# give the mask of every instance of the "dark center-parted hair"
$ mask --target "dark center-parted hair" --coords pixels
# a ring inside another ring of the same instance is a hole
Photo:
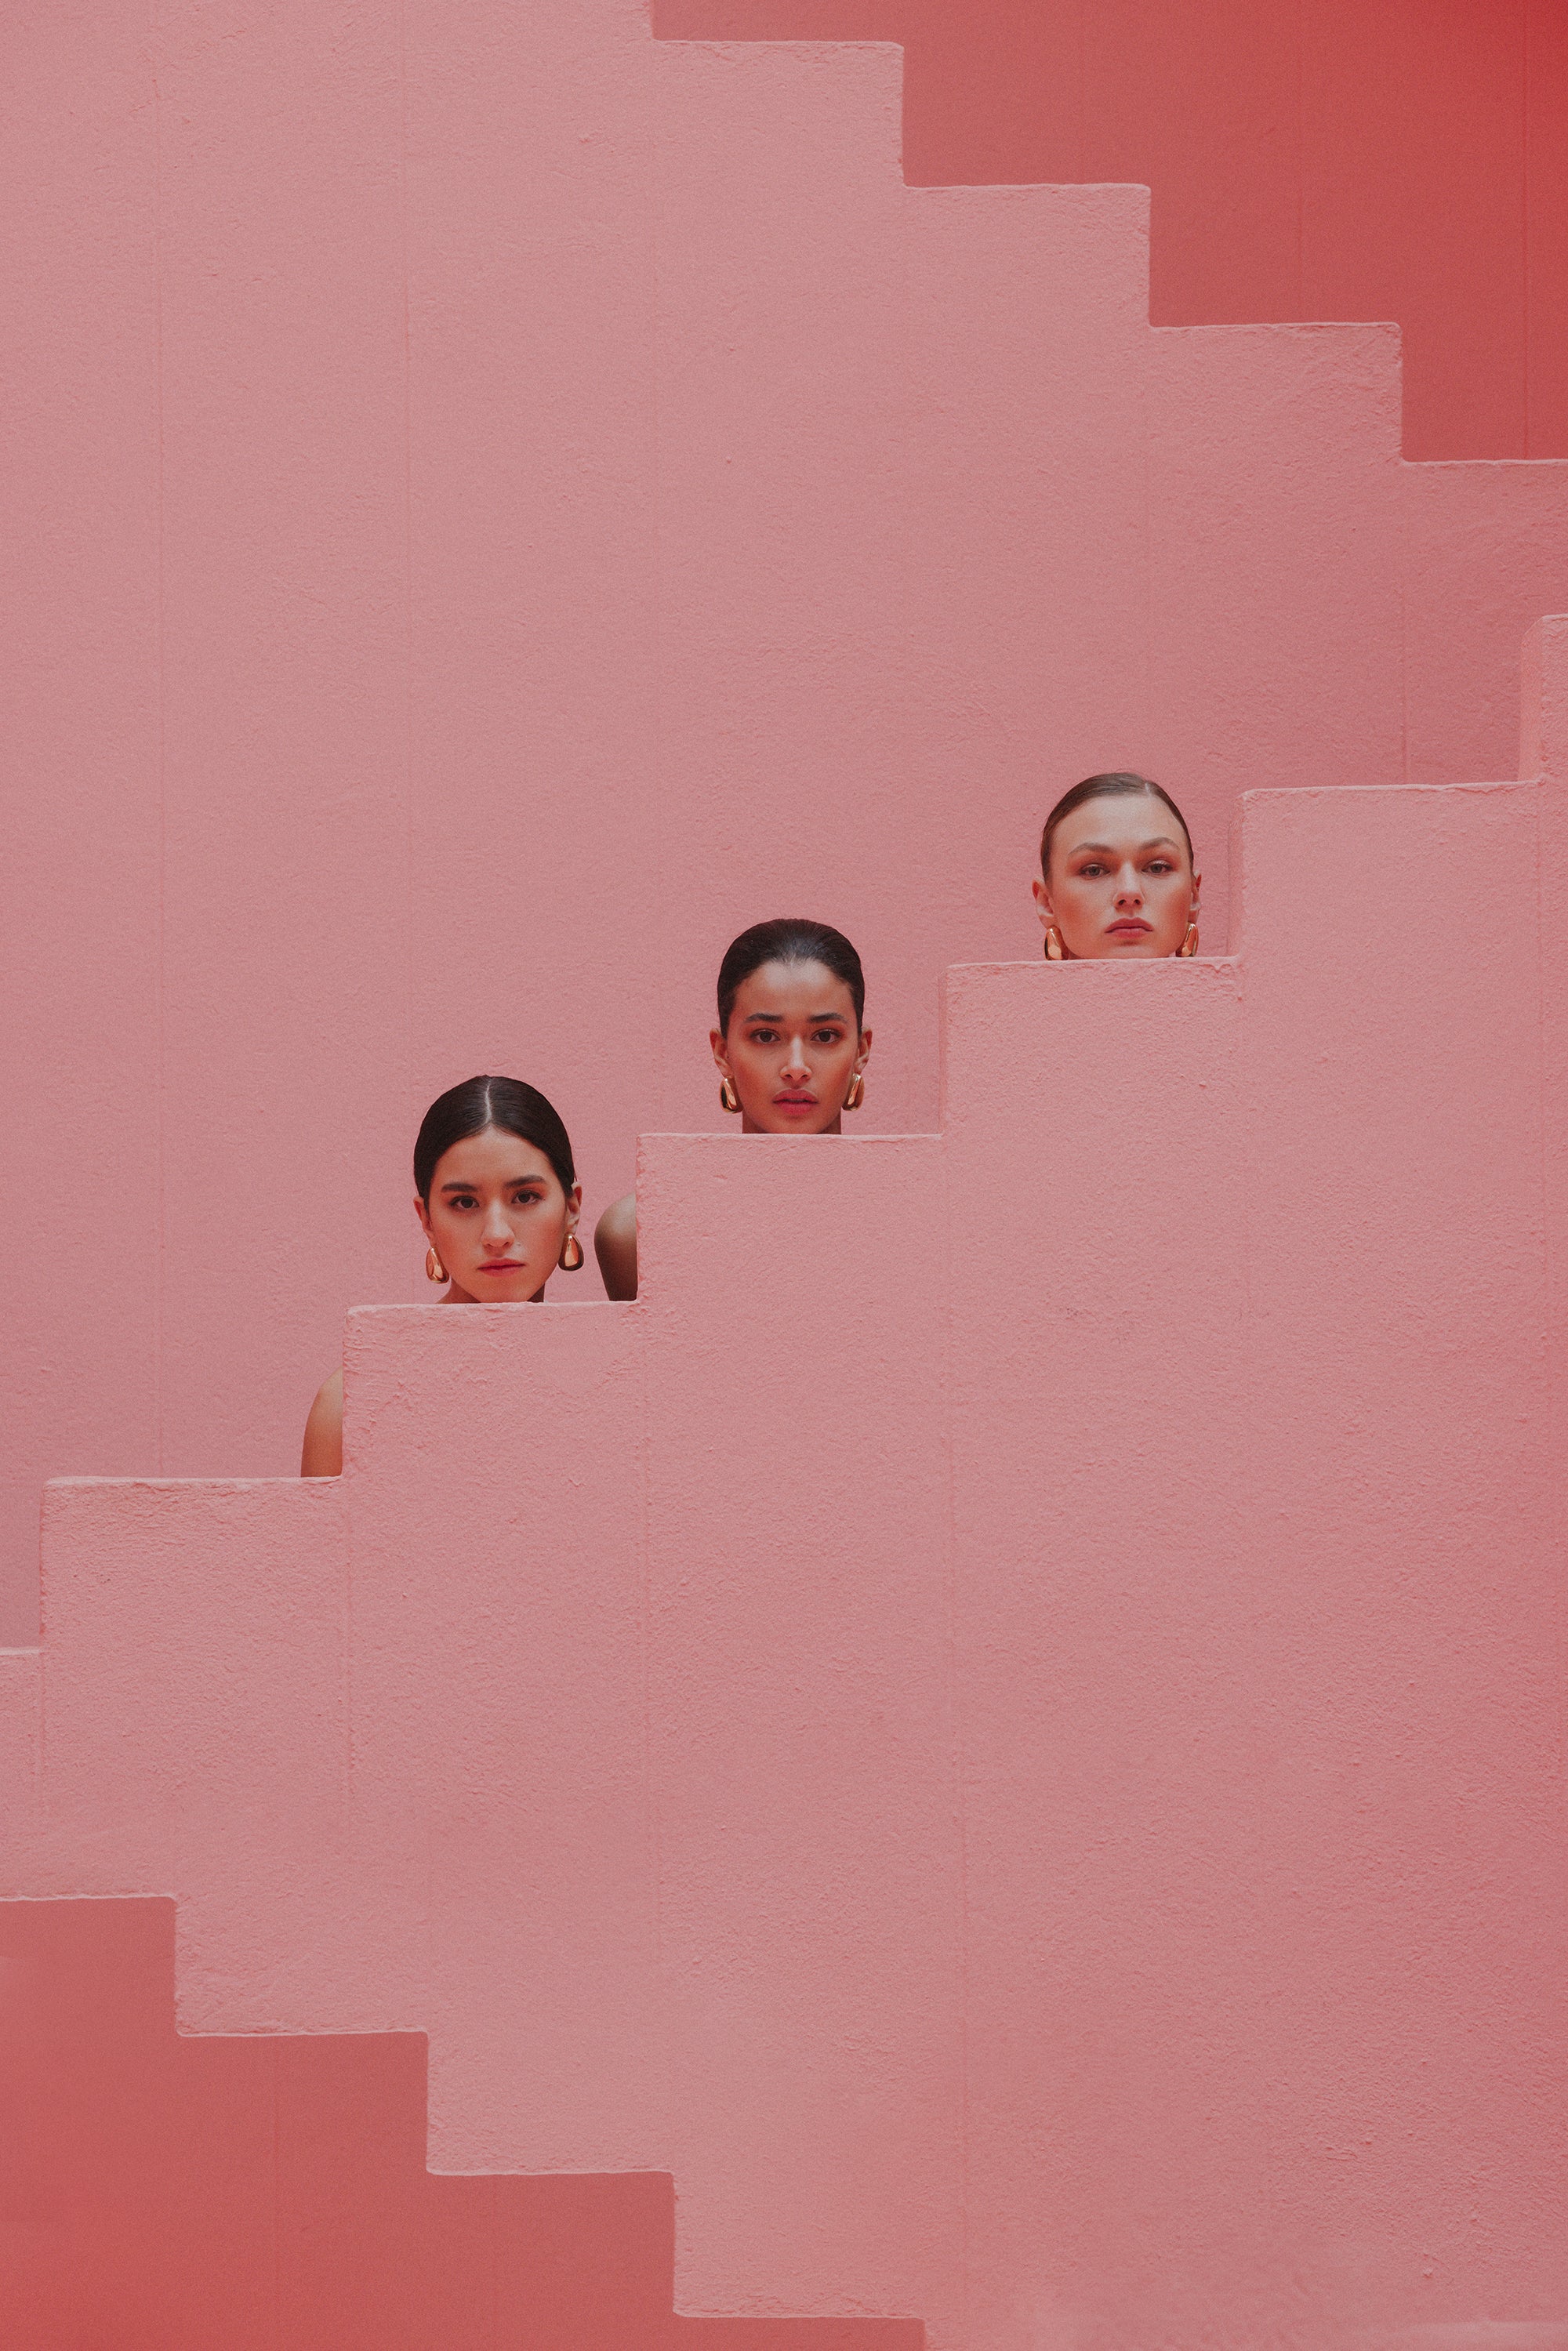
[[[1170,795],[1159,783],[1128,771],[1090,776],[1066,792],[1052,810],[1043,828],[1040,848],[1041,877],[1049,883],[1051,843],[1058,826],[1072,812],[1086,802],[1103,797],[1127,797],[1144,795],[1156,798],[1167,807],[1180,827],[1186,846],[1190,864],[1195,863],[1191,838],[1185,818]]]
[[[502,1076],[477,1075],[443,1093],[429,1108],[421,1125],[414,1150],[413,1169],[418,1196],[428,1205],[431,1186],[440,1160],[453,1145],[490,1129],[510,1134],[535,1145],[548,1159],[564,1191],[570,1193],[576,1180],[571,1146],[562,1121],[547,1097],[527,1083]]]
[[[841,933],[825,925],[801,918],[765,921],[747,929],[733,940],[721,963],[717,981],[717,1010],[720,1031],[726,1035],[740,987],[754,971],[768,963],[820,963],[848,987],[852,999],[858,1029],[863,1025],[864,983],[861,960],[852,945]]]

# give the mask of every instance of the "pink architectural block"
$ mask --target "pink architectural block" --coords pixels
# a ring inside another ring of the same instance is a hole
[[[166,1901],[0,1902],[0,2090],[6,2126],[0,2176],[0,2254],[6,2341],[55,2350],[107,2342],[120,2351],[266,2351],[281,2341],[299,2351],[917,2351],[921,2329],[912,2322],[683,2319],[671,2312],[674,2203],[669,2179],[654,2175],[439,2178],[424,2168],[424,2048],[418,2035],[176,2037],[172,2027],[173,1908]]]
[[[1152,308],[1161,323],[1327,318],[1400,320],[1408,354],[1404,444],[1412,456],[1560,457],[1568,453],[1568,162],[1560,131],[1568,98],[1568,24],[1555,0],[1464,0],[1437,15],[1420,0],[1313,0],[1271,11],[1238,0],[970,0],[959,10],[947,0],[654,0],[654,26],[671,39],[886,40],[905,45],[904,170],[918,183],[1130,182],[1151,187],[1154,211]]]
[[[1188,963],[967,966],[948,975],[941,1131],[825,1143],[674,1135],[643,1139],[644,1288],[635,1306],[364,1311],[350,1318],[346,1473],[337,1485],[65,1482],[47,1499],[45,1647],[0,1678],[18,1802],[0,1814],[2,1882],[18,1894],[171,1893],[179,1898],[179,2017],[189,2032],[428,2031],[431,2160],[440,2170],[672,2171],[683,2310],[924,2319],[936,2351],[1156,2341],[1544,2345],[1568,2307],[1560,1476],[1564,983],[1553,885],[1568,864],[1568,622],[1549,622],[1528,647],[1522,782],[1258,793],[1243,803],[1238,953]]]
[[[1445,783],[1511,771],[1519,638],[1568,591],[1568,465],[1402,464],[1396,336],[1377,326],[1149,329],[1146,194],[1134,186],[909,188],[900,172],[901,63],[893,47],[656,43],[644,0],[183,0],[78,11],[24,0],[0,35],[6,370],[0,644],[7,784],[1,1080],[10,1102],[0,1169],[29,1227],[9,1266],[0,1639],[32,1639],[38,1489],[53,1475],[281,1475],[350,1305],[419,1295],[406,1152],[425,1102],[477,1067],[517,1070],[558,1101],[580,1154],[591,1214],[631,1183],[637,1134],[717,1121],[702,1042],[718,954],[744,922],[794,908],[841,921],[865,953],[878,1039],[868,1120],[892,1134],[936,1125],[938,977],[949,964],[1036,951],[1027,883],[1043,810],[1081,773],[1125,761],[1167,778],[1193,818],[1207,873],[1207,944],[1226,945],[1228,831],[1238,794],[1263,785]]]

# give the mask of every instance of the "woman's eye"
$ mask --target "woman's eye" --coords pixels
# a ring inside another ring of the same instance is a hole
[[[822,1047],[829,1048],[838,1045],[842,1041],[842,1033],[831,1029],[824,1029],[814,1033],[813,1041]]]
[[[1170,863],[1165,861],[1154,861],[1148,870],[1155,873],[1167,873],[1174,870]]]
[[[448,1206],[454,1209],[462,1210],[471,1208],[477,1205],[475,1196],[461,1195],[450,1196]]]
[[[1100,862],[1092,862],[1080,869],[1081,875],[1086,878],[1096,878],[1102,875],[1106,869]]]
[[[776,1043],[779,1040],[779,1032],[771,1029],[758,1029],[750,1032],[751,1041],[760,1045]]]

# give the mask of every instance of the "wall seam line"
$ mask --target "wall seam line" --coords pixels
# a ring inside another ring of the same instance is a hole
[[[951,1214],[950,1103],[945,1098],[940,1107],[944,1194],[947,1198],[945,1297],[943,1310],[943,1367],[946,1540],[947,1635],[952,1773],[957,1874],[958,2126],[958,2266],[960,2340],[969,2342],[970,2270],[969,2203],[971,2168],[970,2126],[969,1976],[970,1936],[967,1827],[967,1800],[959,1632],[959,1593],[955,1419],[958,1401],[954,1335],[954,1220]],[[951,982],[943,990],[940,1015],[946,1057],[952,1017]]]
[[[409,86],[407,57],[407,0],[398,0],[397,25],[399,100],[398,201],[401,280],[402,409],[403,770],[404,939],[403,955],[405,1091],[413,1121],[420,1115],[415,1081],[414,1050],[416,998],[415,972],[413,736],[413,655],[412,383],[412,311],[408,190]]]
[[[153,288],[155,485],[155,632],[157,781],[156,902],[154,955],[156,1080],[154,1106],[155,1205],[152,1353],[153,1451],[156,1475],[164,1471],[164,1300],[166,1220],[166,891],[167,887],[166,565],[164,355],[162,99],[158,70],[157,0],[152,0],[149,22],[153,102]]]

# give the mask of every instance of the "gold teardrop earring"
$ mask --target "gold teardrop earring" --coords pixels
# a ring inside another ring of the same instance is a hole
[[[432,1246],[428,1249],[425,1262],[426,1279],[433,1283],[445,1283],[451,1279],[435,1249]]]
[[[1044,953],[1047,959],[1057,962],[1066,959],[1066,952],[1061,935],[1055,924],[1051,923],[1045,927]]]
[[[584,1261],[584,1252],[574,1228],[565,1235],[558,1261],[560,1270],[570,1272],[580,1270]]]
[[[864,1088],[863,1072],[856,1071],[844,1099],[842,1109],[846,1113],[859,1108],[863,1099]]]
[[[741,1105],[727,1074],[721,1080],[720,1099],[721,1106],[727,1113],[739,1113]]]
[[[1195,913],[1189,921],[1189,925],[1182,945],[1177,952],[1181,957],[1191,957],[1197,955],[1199,935],[1197,917]]]

